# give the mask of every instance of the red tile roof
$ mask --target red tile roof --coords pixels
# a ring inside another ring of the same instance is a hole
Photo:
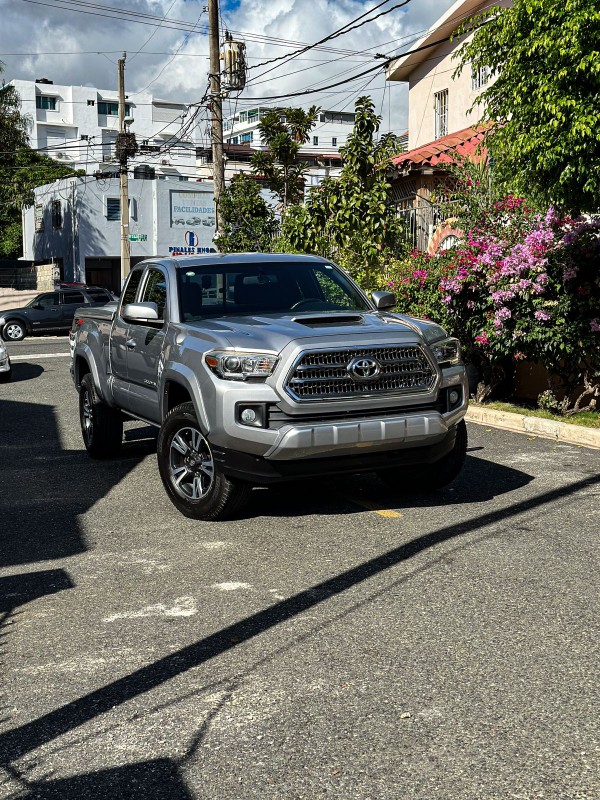
[[[445,163],[452,163],[454,152],[464,156],[474,156],[484,136],[484,129],[480,126],[466,128],[414,149],[395,156],[391,159],[392,164],[399,170],[423,167],[432,167]]]

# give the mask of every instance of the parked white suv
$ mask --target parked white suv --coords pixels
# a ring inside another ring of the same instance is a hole
[[[12,369],[11,368],[11,363],[9,355],[5,345],[0,337],[0,382],[6,382],[10,381]]]

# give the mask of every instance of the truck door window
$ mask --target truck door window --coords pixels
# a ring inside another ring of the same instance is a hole
[[[158,310],[158,316],[159,320],[164,319],[164,311],[167,297],[166,280],[165,275],[159,270],[151,268],[148,272],[147,277],[140,302],[152,302],[156,303]]]
[[[128,304],[134,302],[143,272],[140,268],[131,272],[122,296],[122,305],[123,307]]]

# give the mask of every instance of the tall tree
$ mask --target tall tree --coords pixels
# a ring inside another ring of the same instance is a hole
[[[268,186],[279,198],[284,212],[288,206],[302,202],[304,195],[304,178],[307,168],[298,161],[298,154],[301,146],[309,141],[310,133],[316,122],[319,109],[313,105],[308,111],[298,108],[289,108],[269,111],[260,122],[259,129],[262,141],[267,146],[266,150],[257,151],[252,158],[252,166],[255,174],[264,177]]]
[[[365,95],[356,100],[354,128],[341,151],[344,163],[340,177],[325,180],[309,194],[305,206],[290,209],[284,218],[284,236],[294,249],[336,258],[369,286],[371,272],[381,264],[382,253],[398,244],[402,227],[390,198],[390,185],[386,177],[387,163],[390,157],[398,152],[400,148],[396,135],[387,134],[376,140],[376,136],[381,120],[375,113],[373,100]]]
[[[474,32],[459,51],[460,63],[457,70],[489,68],[493,79],[475,101],[482,108],[482,121],[492,123],[485,141],[491,156],[494,180],[503,189],[528,198],[540,205],[554,204],[572,212],[596,210],[600,205],[600,51],[600,7],[597,0],[514,0],[511,7],[490,9],[472,19],[461,29],[460,33]]]
[[[16,89],[11,84],[4,84],[0,89],[0,257],[15,258],[22,254],[21,208],[33,204],[33,189],[37,186],[52,182],[67,175],[84,174],[80,171],[74,172],[45,155],[32,150],[28,145],[29,140],[28,133],[30,122],[21,112],[21,101]],[[0,74],[4,69],[4,65],[0,61]]]
[[[234,176],[225,191],[221,196],[220,203],[224,223],[219,240],[219,249],[223,252],[262,252],[272,250],[272,241],[278,226],[273,210],[260,195],[260,188],[255,179],[248,175],[241,173]]]

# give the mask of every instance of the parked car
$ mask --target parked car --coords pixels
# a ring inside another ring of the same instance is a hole
[[[0,382],[6,382],[10,381],[12,371],[10,358],[5,345],[1,338],[0,340]]]
[[[38,333],[55,333],[67,332],[70,328],[77,308],[84,306],[102,306],[117,299],[110,291],[101,287],[86,286],[76,289],[61,289],[40,294],[23,307],[10,309],[0,312],[0,331],[4,340],[11,341],[20,341],[27,335]]]
[[[78,310],[72,373],[79,396],[80,424],[86,449],[95,458],[115,457],[122,444],[124,415],[158,426],[158,466],[168,497],[185,516],[212,521],[236,513],[249,496],[249,487],[322,474],[375,472],[396,491],[424,492],[445,486],[458,476],[466,454],[467,434],[464,419],[468,401],[468,386],[459,343],[437,324],[391,312],[397,300],[390,292],[374,292],[370,300],[348,276],[332,262],[315,256],[275,254],[222,254],[142,261],[132,269],[118,304]]]
[[[201,218],[197,217],[191,217],[186,220],[186,224],[189,225],[200,225],[202,221]]]

